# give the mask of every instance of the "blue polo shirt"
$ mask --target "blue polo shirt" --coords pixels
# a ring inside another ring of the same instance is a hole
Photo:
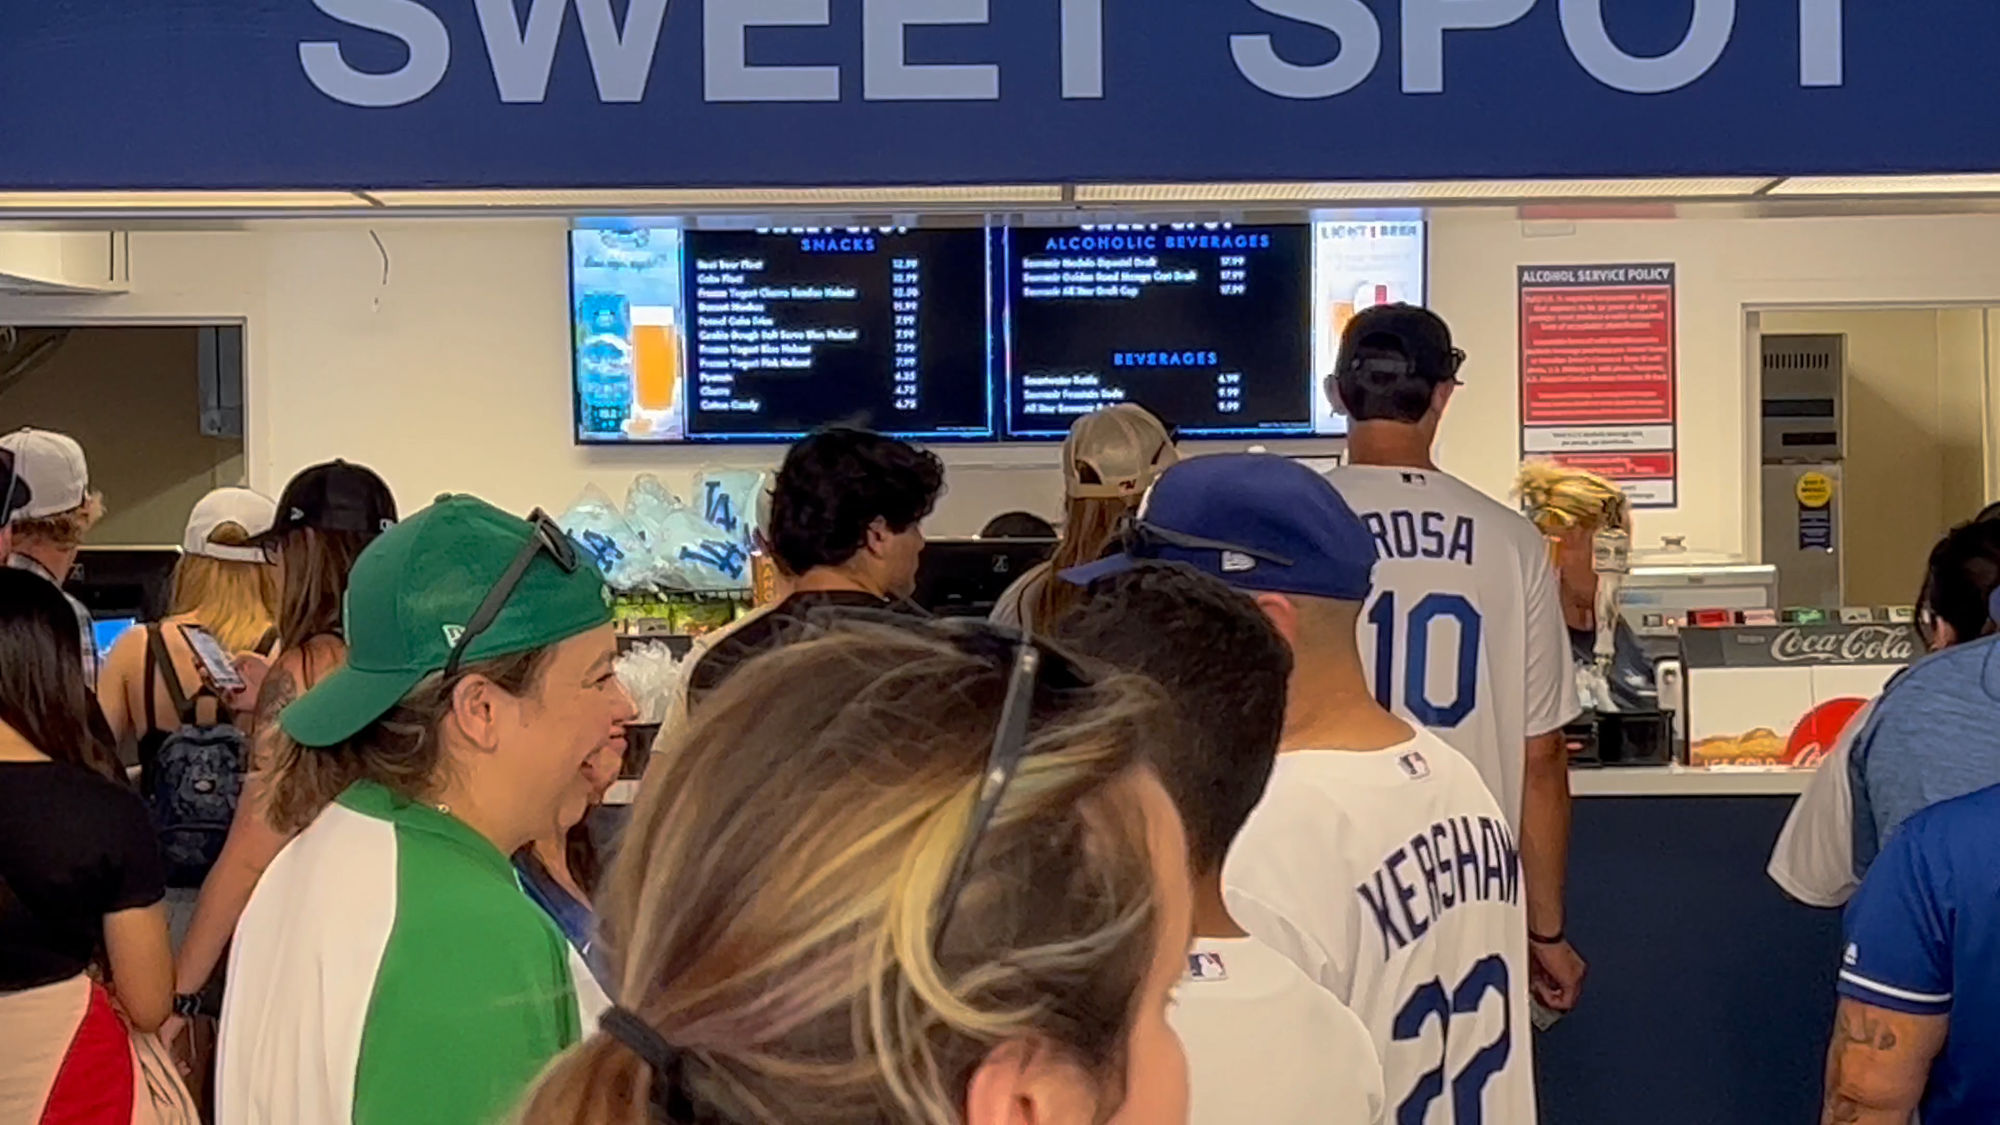
[[[1845,921],[1847,942],[1837,988],[1841,995],[1883,1009],[1912,1014],[1949,1016],[1948,1037],[1932,1068],[1921,1106],[1923,1125],[1992,1125],[2000,1116],[2000,976],[2000,785],[1934,806],[1911,817],[1882,852],[1848,908]]]
[[[1925,657],[1898,675],[1887,687],[1852,744],[1849,767],[1853,807],[1853,857],[1857,878],[1863,875],[1910,817],[1931,805],[2000,784],[2000,635],[1978,639]]]

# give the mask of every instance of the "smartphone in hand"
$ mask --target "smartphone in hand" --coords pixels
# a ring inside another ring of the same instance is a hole
[[[217,694],[226,697],[245,689],[247,684],[237,669],[232,657],[215,637],[197,624],[181,624],[179,629],[195,655],[198,673],[205,684]]]

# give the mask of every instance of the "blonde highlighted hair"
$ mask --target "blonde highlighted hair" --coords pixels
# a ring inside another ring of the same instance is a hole
[[[966,837],[1006,687],[1005,659],[931,633],[853,626],[779,650],[747,665],[710,698],[648,779],[600,899],[601,941],[611,960],[617,1000],[677,1048],[678,1064],[665,1080],[693,1125],[743,1125],[780,1120],[797,1125],[943,1125],[960,1121],[970,1077],[996,1045],[1027,1040],[1093,1075],[1109,1105],[1123,1097],[1126,1040],[1158,942],[1153,874],[1138,785],[1142,748],[1179,735],[1157,687],[1126,675],[1039,691],[1025,759],[976,852],[969,879],[939,936],[944,885]],[[599,1031],[557,1062],[529,1099],[526,1125],[630,1125],[669,1120],[648,1102],[655,1075],[633,1051]]]
[[[18,518],[10,525],[18,543],[22,541],[47,543],[59,549],[67,549],[79,546],[86,535],[105,516],[106,509],[100,492],[88,492],[81,505],[46,516]]]
[[[1559,536],[1571,530],[1593,533],[1603,529],[1632,530],[1627,497],[1619,487],[1602,476],[1549,461],[1529,461],[1521,467],[1514,487],[1523,512],[1545,535]]]
[[[274,627],[279,595],[277,569],[265,563],[224,560],[183,554],[173,570],[170,613],[191,615],[230,652],[247,652],[257,647]],[[245,528],[230,521],[217,526],[207,541],[217,546],[240,547],[249,544],[250,536]]]

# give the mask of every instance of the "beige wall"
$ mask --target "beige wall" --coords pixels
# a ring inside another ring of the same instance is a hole
[[[564,225],[559,219],[394,222],[375,226],[390,254],[389,274],[361,224],[262,223],[234,231],[141,231],[132,238],[133,293],[110,298],[0,298],[0,321],[47,322],[49,316],[244,320],[249,378],[249,478],[258,487],[277,488],[296,468],[336,454],[380,467],[409,507],[445,489],[474,489],[511,508],[564,505],[589,481],[620,494],[636,471],[657,470],[676,488],[702,463],[767,464],[771,450],[590,450],[570,443]],[[1788,305],[2000,302],[2000,216],[1754,220],[1710,218],[1523,224],[1510,208],[1445,211],[1436,216],[1431,257],[1433,303],[1451,321],[1471,358],[1442,438],[1441,462],[1483,489],[1504,495],[1518,463],[1518,320],[1514,275],[1518,265],[1672,261],[1680,266],[1681,507],[1639,516],[1640,543],[1683,534],[1695,548],[1754,551],[1756,510],[1744,328],[1747,308]],[[943,533],[968,532],[1005,507],[1053,512],[1059,485],[1051,447],[944,449],[953,487],[933,527]]]
[[[1844,576],[1846,602],[1866,605],[1907,604],[1913,599],[1932,545],[1944,530],[1972,516],[1984,503],[1983,447],[1980,426],[1985,354],[1982,310],[1878,309],[1763,313],[1764,334],[1831,333],[1847,337],[1847,456],[1843,471],[1845,490]]]
[[[94,486],[104,494],[108,515],[89,540],[98,545],[179,545],[189,509],[207,490],[220,485],[240,483],[243,477],[242,442],[202,436],[200,429],[195,329],[186,327],[123,327],[74,330],[54,357],[0,395],[0,430],[32,425],[71,434],[85,447]]]

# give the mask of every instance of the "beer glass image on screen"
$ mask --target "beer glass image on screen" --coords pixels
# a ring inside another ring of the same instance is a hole
[[[1143,405],[1185,436],[1310,436],[1313,431],[1310,301],[1310,229],[1303,224],[1266,226],[1203,223],[1110,225],[1061,228],[1010,228],[1007,232],[1008,365],[1006,423],[1009,437],[1058,438],[1080,416],[1125,400]]]
[[[1422,305],[1426,300],[1426,225],[1412,214],[1399,214],[1355,220],[1325,220],[1314,224],[1313,274],[1314,278],[1314,430],[1321,435],[1345,435],[1348,421],[1333,401],[1325,385],[1336,363],[1342,333],[1356,314],[1377,305],[1401,302]]]

